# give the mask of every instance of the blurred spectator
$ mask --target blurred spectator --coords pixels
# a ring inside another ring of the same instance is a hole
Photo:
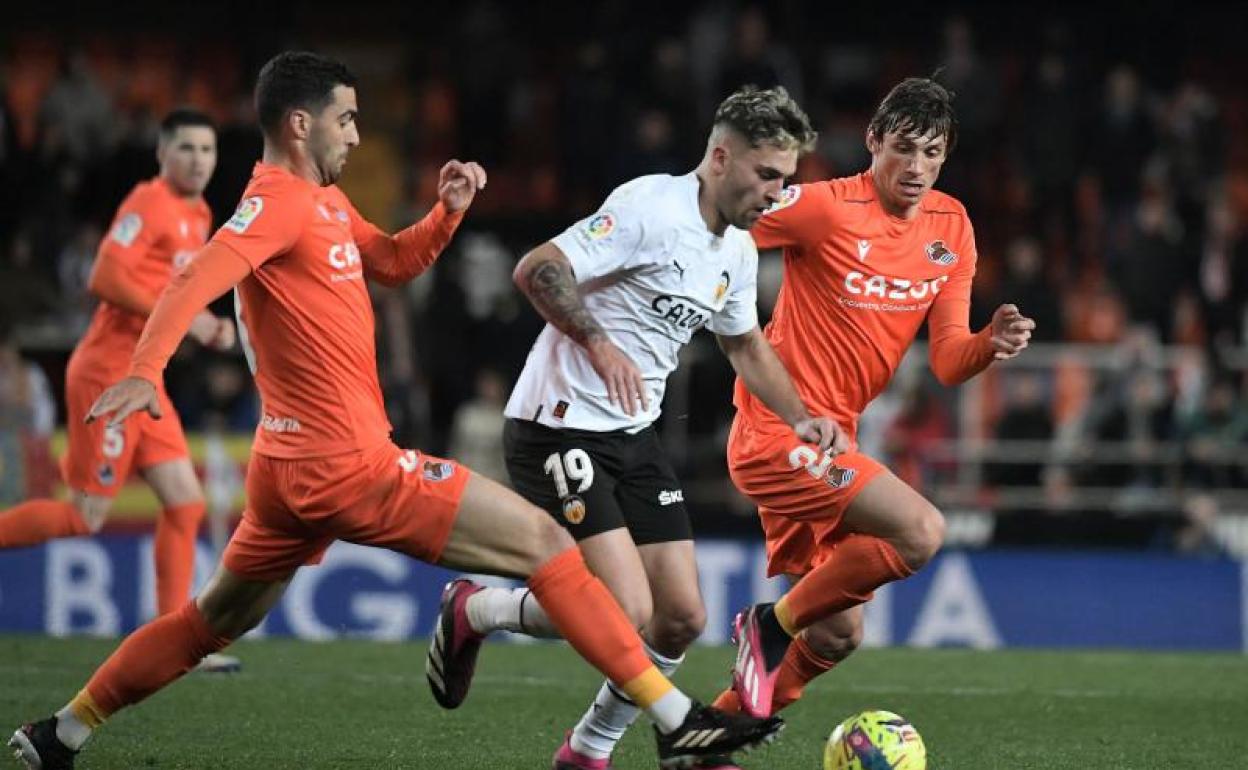
[[[884,444],[888,459],[887,464],[899,478],[920,491],[931,487],[938,472],[949,470],[951,466],[946,462],[934,461],[930,455],[937,444],[952,437],[951,425],[947,411],[931,391],[916,380],[915,384],[904,393],[901,408],[884,435]]]
[[[1098,461],[1088,464],[1083,475],[1084,483],[1099,487],[1156,489],[1163,481],[1160,451],[1160,445],[1173,437],[1173,400],[1156,372],[1146,369],[1130,370],[1122,380],[1107,382],[1100,402],[1094,405],[1091,436],[1095,442],[1111,442],[1125,446],[1120,449],[1094,450]],[[1121,464],[1108,464],[1101,461],[1107,455],[1123,459]]]
[[[31,492],[30,478],[33,474],[46,473],[47,468],[40,468],[37,461],[48,462],[47,444],[55,426],[56,410],[48,382],[40,368],[23,360],[13,338],[13,327],[8,316],[0,316],[0,505],[10,505],[26,498]]]
[[[39,123],[45,147],[55,154],[63,154],[72,162],[90,165],[102,159],[112,150],[117,128],[113,103],[93,72],[86,54],[79,50],[71,50],[65,58],[60,76],[48,91],[40,110]]]
[[[1045,277],[1045,260],[1041,245],[1036,239],[1028,237],[1020,237],[1011,242],[1005,251],[1005,271],[993,297],[978,305],[977,328],[989,322],[992,310],[1002,304],[1008,303],[1018,306],[1023,314],[1035,320],[1036,328],[1032,336],[1033,342],[1059,341],[1064,335],[1064,323],[1058,297]]]
[[[1102,106],[1093,121],[1090,151],[1091,165],[1099,174],[1100,186],[1113,219],[1122,219],[1139,195],[1142,171],[1155,147],[1155,130],[1145,99],[1144,87],[1133,67],[1121,63],[1106,76]]]
[[[1207,210],[1206,236],[1200,262],[1200,285],[1209,324],[1209,340],[1218,346],[1244,345],[1248,316],[1244,315],[1248,306],[1248,231],[1240,227],[1228,195],[1222,194],[1211,201]]]
[[[452,424],[448,452],[451,457],[477,472],[498,482],[507,484],[508,478],[502,447],[502,435],[504,424],[503,410],[508,395],[506,382],[496,371],[486,368],[478,371],[475,380],[475,393],[472,399],[461,405],[456,411]]]
[[[784,86],[798,103],[803,103],[803,81],[797,59],[788,47],[772,40],[767,16],[761,7],[749,6],[737,17],[732,48],[720,74],[715,101],[721,100],[742,85],[751,84],[764,88],[780,85]]]
[[[1044,393],[1044,386],[1038,375],[1026,371],[1011,374],[1007,379],[1009,398],[1008,406],[996,426],[995,438],[1001,441],[1019,441],[1044,442],[1052,439],[1054,432],[1053,418]],[[1040,488],[1044,463],[1040,461],[1024,462],[1010,460],[987,464],[987,480],[992,485]]]
[[[1215,379],[1206,392],[1202,408],[1180,428],[1188,451],[1187,477],[1194,486],[1209,488],[1242,487],[1248,485],[1248,476],[1244,473],[1248,455],[1248,407],[1237,387],[1238,381],[1225,375]]]
[[[1204,558],[1225,558],[1228,554],[1216,536],[1215,527],[1219,514],[1219,506],[1217,498],[1208,494],[1194,494],[1185,499],[1180,518],[1168,522],[1159,529],[1157,544],[1161,547],[1185,556]]]
[[[1162,339],[1169,340],[1173,325],[1173,300],[1178,290],[1184,286],[1189,272],[1183,250],[1183,227],[1168,200],[1159,194],[1145,197],[1138,205],[1133,222],[1127,227],[1124,248],[1110,255],[1110,269],[1123,295],[1130,322],[1158,331]]]

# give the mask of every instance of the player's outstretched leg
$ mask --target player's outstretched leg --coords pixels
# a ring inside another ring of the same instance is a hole
[[[133,632],[96,671],[83,689],[51,718],[20,728],[9,741],[17,756],[29,770],[72,767],[74,756],[97,728],[116,711],[139,702],[175,681],[198,663],[205,655],[218,651],[258,624],[284,591],[287,581],[251,581],[240,578],[221,566],[201,595],[176,612],[163,615]]]
[[[656,723],[660,760],[664,767],[686,767],[698,756],[727,753],[771,740],[783,725],[778,719],[758,719],[721,713],[690,701],[648,659],[637,631],[605,586],[590,572],[570,535],[545,513],[503,486],[474,474],[465,487],[452,531],[442,553],[440,564],[464,570],[528,578],[528,586],[562,636]],[[460,650],[453,648],[444,651],[444,662]]]
[[[840,527],[851,533],[839,540],[827,559],[809,571],[774,605],[756,605],[739,615],[737,625],[738,654],[733,673],[733,684],[745,712],[759,717],[774,713],[772,698],[780,666],[791,640],[809,626],[868,601],[876,588],[889,582],[904,579],[926,564],[938,552],[944,533],[944,519],[935,507],[894,475],[884,471],[871,480],[850,503]]]

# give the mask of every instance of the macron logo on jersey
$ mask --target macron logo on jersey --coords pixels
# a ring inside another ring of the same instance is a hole
[[[124,247],[130,247],[142,230],[143,221],[139,213],[129,213],[120,219],[114,226],[110,234],[112,239]]]
[[[244,233],[263,210],[263,198],[253,196],[245,199],[241,202],[232,217],[224,224],[224,228],[239,234]]]

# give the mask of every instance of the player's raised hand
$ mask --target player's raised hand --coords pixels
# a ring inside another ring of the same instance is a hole
[[[1024,316],[1014,304],[1004,304],[997,308],[991,320],[991,343],[995,360],[1005,360],[1015,357],[1027,347],[1032,332],[1036,327],[1035,321]]]
[[[834,456],[847,452],[851,447],[851,442],[847,433],[832,418],[825,416],[809,417],[797,423],[792,427],[800,439],[817,445],[821,451],[829,452]]]
[[[145,411],[155,419],[160,419],[162,414],[155,386],[147,380],[136,377],[127,377],[104,391],[93,405],[85,419],[86,424],[100,418],[110,416],[107,424],[110,428],[121,424],[130,415],[141,410]]]
[[[604,337],[590,343],[587,347],[591,365],[606,384],[610,401],[620,406],[630,417],[636,414],[637,403],[640,402],[643,413],[649,409],[649,399],[641,373],[637,366],[622,350]]]
[[[452,213],[462,211],[468,208],[478,191],[486,186],[487,180],[486,173],[482,166],[475,162],[462,162],[453,159],[444,165],[440,172],[438,187],[438,195],[445,208]]]

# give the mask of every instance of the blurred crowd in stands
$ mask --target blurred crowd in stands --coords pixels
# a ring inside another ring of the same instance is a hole
[[[897,79],[934,73],[957,94],[961,137],[938,186],[965,202],[976,227],[980,258],[972,322],[978,327],[1000,302],[1014,302],[1037,321],[1036,343],[1058,343],[957,393],[938,389],[917,360],[863,421],[863,445],[949,508],[1010,513],[996,527],[1002,542],[1101,539],[1216,554],[1211,525],[1220,513],[1248,511],[1248,397],[1244,351],[1248,315],[1248,51],[1234,39],[1234,8],[1158,8],[1125,17],[1115,8],[918,10],[911,16],[804,3],[520,4],[473,0],[453,8],[376,10],[334,31],[289,3],[254,9],[246,29],[170,31],[159,24],[81,21],[70,30],[38,20],[0,31],[0,464],[10,470],[53,429],[66,358],[93,310],[85,279],[112,212],[133,183],[154,173],[157,121],[173,105],[194,104],[219,120],[220,160],[207,196],[219,223],[230,214],[260,150],[249,88],[259,64],[281,47],[310,46],[343,57],[360,75],[362,141],[341,183],[367,216],[393,230],[421,215],[433,203],[438,168],[450,156],[481,161],[491,178],[451,249],[431,272],[404,289],[376,293],[383,386],[399,442],[461,457],[491,475],[501,475],[501,407],[541,322],[510,282],[511,267],[526,250],[591,212],[616,183],[649,172],[683,173],[697,164],[715,104],[740,84],[785,85],[806,108],[820,132],[819,148],[800,165],[801,181],[853,174],[867,168],[864,127],[876,103]],[[695,495],[687,495],[701,524],[713,529],[727,510],[748,515],[726,481],[722,446],[731,411],[731,372],[708,337],[688,350],[688,368],[675,376],[662,428]],[[242,357],[186,350],[169,371],[169,388],[189,429],[215,424],[250,431],[257,407]],[[760,285],[765,317],[780,278],[778,255],[764,255]],[[21,497],[20,483],[5,469],[0,498]]]

